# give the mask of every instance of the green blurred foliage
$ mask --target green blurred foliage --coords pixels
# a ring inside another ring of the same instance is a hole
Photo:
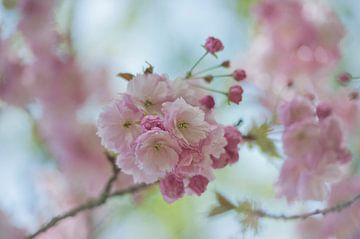
[[[254,125],[250,130],[248,134],[248,136],[250,139],[248,142],[250,148],[254,146],[255,145],[257,145],[262,152],[268,155],[273,158],[281,158],[281,157],[276,148],[274,143],[270,138],[269,140],[268,134],[271,130],[271,125],[268,123],[264,123],[259,126]]]

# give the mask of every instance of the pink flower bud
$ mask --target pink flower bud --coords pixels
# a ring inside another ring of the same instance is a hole
[[[246,71],[242,69],[238,69],[234,71],[232,75],[233,75],[233,78],[237,81],[241,81],[245,79],[247,77],[246,72]]]
[[[221,51],[225,48],[224,47],[221,41],[218,39],[214,37],[208,37],[204,46],[205,49],[209,52],[213,54],[217,52]]]
[[[319,104],[316,108],[316,113],[320,121],[321,120],[322,120],[326,118],[331,115],[332,111],[332,110],[331,106],[325,103],[323,103]]]
[[[173,174],[169,174],[168,176],[161,180],[160,181],[160,190],[165,200],[169,203],[171,203],[175,201],[183,196],[185,192],[184,184],[182,180],[175,175]]]
[[[208,109],[210,109],[214,108],[215,104],[214,98],[210,95],[208,95],[206,96],[201,99],[200,98],[200,103]]]
[[[351,80],[351,76],[350,74],[345,72],[345,73],[340,74],[338,78],[338,82],[341,84],[346,84]]]
[[[232,86],[231,86],[228,93],[228,97],[229,101],[234,102],[232,103],[238,104],[242,101],[243,89],[240,85],[234,85]]]
[[[205,177],[201,175],[196,175],[191,178],[188,187],[199,196],[205,191],[209,182],[209,180]]]

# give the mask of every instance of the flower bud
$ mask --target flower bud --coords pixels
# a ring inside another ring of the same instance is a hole
[[[246,71],[242,69],[238,69],[234,71],[232,75],[235,80],[237,81],[241,81],[245,79],[247,77],[246,72]]]
[[[229,68],[230,66],[231,65],[229,60],[227,60],[223,62],[222,61],[221,66],[225,68]]]
[[[221,40],[218,39],[214,37],[208,37],[204,46],[205,49],[209,52],[213,54],[217,52],[221,51],[225,48],[224,47],[222,43]]]
[[[351,78],[352,78],[350,74],[345,72],[341,74],[340,74],[338,78],[338,82],[343,85],[345,85],[350,82]]]
[[[234,85],[232,86],[231,86],[228,93],[228,97],[229,101],[234,102],[232,103],[238,104],[242,101],[243,89],[240,85]]]
[[[204,79],[206,82],[211,83],[214,77],[212,75],[208,75],[204,77]]]
[[[332,111],[332,110],[331,106],[325,103],[323,103],[319,104],[316,108],[316,115],[318,116],[319,120],[322,120],[326,118],[331,115]]]
[[[208,95],[206,96],[201,99],[200,98],[200,103],[208,109],[210,109],[214,108],[215,104],[214,98],[210,95]]]

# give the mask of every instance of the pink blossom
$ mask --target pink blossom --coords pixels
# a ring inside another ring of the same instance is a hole
[[[18,228],[12,223],[11,223],[10,219],[1,211],[0,212],[0,237],[6,239],[6,238],[17,239],[22,239],[26,237],[25,231]]]
[[[221,41],[218,39],[214,37],[208,37],[204,46],[207,51],[213,54],[217,52],[221,51],[225,48],[224,47]]]
[[[43,138],[47,143],[49,150],[56,159],[59,165],[65,174],[67,179],[72,182],[71,186],[75,188],[77,192],[81,192],[85,196],[97,196],[106,181],[111,170],[110,166],[107,162],[106,156],[101,145],[100,139],[96,134],[96,128],[91,124],[79,123],[73,114],[69,112],[67,117],[56,118],[50,114],[46,118],[39,121],[40,129],[39,127],[39,132]]]
[[[161,76],[156,74],[143,74],[141,75],[136,75],[133,80],[128,83],[127,89],[127,93],[132,96],[137,107],[149,113],[157,113],[160,111],[162,103],[169,100],[170,94],[170,88],[168,80],[165,76]]]
[[[185,102],[184,98],[180,98],[172,102],[167,102],[163,104],[162,111],[165,116],[164,124],[167,129],[176,137],[183,142],[187,144],[194,145],[198,144],[201,140],[205,138],[210,130],[209,124],[205,120],[205,114],[200,108],[192,106]]]
[[[53,13],[56,6],[57,1],[53,0],[46,1],[32,0],[23,0],[20,5],[22,13],[22,16],[19,22],[19,26],[18,27],[33,51],[37,56],[45,57],[49,54],[52,54],[52,49],[56,47],[59,36],[55,30],[55,22],[53,18]]]
[[[157,174],[153,174],[139,167],[141,166],[136,162],[136,157],[133,152],[126,152],[128,153],[123,153],[118,155],[116,163],[119,168],[126,174],[131,176],[133,179],[134,183],[152,183],[159,179],[159,175]]]
[[[353,204],[353,205],[338,212],[328,215],[322,220],[322,224],[319,228],[321,233],[322,238],[331,238],[333,237],[339,239],[356,239],[360,237],[359,225],[360,217],[360,202],[358,201]],[[333,206],[343,202],[351,199],[359,193],[360,189],[359,178],[357,177],[353,177],[342,181],[333,186],[328,202],[328,206]]]
[[[185,191],[184,183],[182,179],[173,174],[168,174],[164,179],[160,180],[160,190],[165,200],[169,203],[171,203],[182,197],[184,195]]]
[[[317,123],[312,121],[300,121],[299,123],[295,123],[285,130],[285,132],[283,135],[284,150],[286,154],[291,157],[299,157],[304,156],[308,154],[314,155],[315,154],[320,154],[323,152],[321,147],[324,142],[322,142],[322,133],[321,129]]]
[[[338,180],[341,173],[341,166],[351,160],[351,154],[344,146],[342,129],[339,121],[335,116],[331,115],[331,109],[326,103],[320,103],[316,110],[319,120],[316,119],[313,107],[305,101],[298,99],[283,104],[280,110],[281,120],[285,127],[285,131],[283,135],[283,146],[285,155],[287,158],[282,168],[278,182],[279,190],[279,194],[285,196],[290,201],[297,199],[307,200],[311,199],[322,200],[328,195],[331,184]]]
[[[278,108],[278,103],[282,100],[290,100],[297,96],[310,94],[314,95],[316,99],[321,95],[321,91],[332,89],[331,84],[333,78],[329,76],[338,63],[341,57],[340,44],[345,32],[343,25],[329,5],[322,1],[299,1],[263,0],[254,6],[255,14],[258,22],[261,27],[253,40],[245,61],[238,64],[247,69],[247,77],[248,81],[253,83],[263,91],[262,99],[262,103],[272,111]],[[288,84],[289,78],[293,83],[290,88]],[[331,91],[329,91],[330,96],[338,95]]]
[[[140,169],[150,174],[156,175],[160,177],[173,170],[179,159],[179,154],[181,150],[175,139],[166,131],[158,129],[155,129],[148,131],[138,137],[136,141],[135,153],[135,157],[136,163]]]
[[[24,106],[32,100],[34,99],[28,88],[32,80],[32,76],[31,72],[27,66],[22,63],[20,59],[12,55],[10,51],[10,41],[1,39],[0,40],[0,99],[10,104],[13,104],[19,106]]]
[[[228,97],[229,101],[233,102],[234,103],[238,104],[242,101],[243,89],[240,85],[233,85],[235,86],[231,86],[228,93]]]
[[[313,107],[307,100],[301,98],[297,98],[290,101],[291,102],[286,102],[280,105],[279,110],[279,115],[280,121],[283,125],[287,127],[293,124],[294,123],[309,119],[314,119],[315,115],[315,113]]]
[[[205,106],[206,109],[213,109],[215,105],[215,103],[214,98],[210,95],[208,95],[200,99],[200,103],[204,106]]]
[[[352,157],[350,153],[344,145],[344,140],[342,130],[339,122],[336,118],[332,117],[329,117],[319,123],[323,133],[323,145],[321,145],[329,151],[333,151],[336,156],[336,161],[340,162],[341,163],[347,163],[352,160],[351,159]]]
[[[159,116],[153,115],[146,115],[141,121],[141,125],[144,130],[160,129],[165,130],[162,120]]]
[[[360,237],[359,225],[360,215],[360,202],[357,201],[350,206],[334,213],[330,213],[323,217],[322,217],[308,221],[301,222],[299,226],[299,232],[301,232],[301,238],[306,239],[327,239],[331,238],[342,239],[356,239]],[[360,192],[359,176],[353,176],[333,185],[329,198],[327,202],[327,207],[332,207],[352,199]]]
[[[227,139],[226,138],[226,133],[227,127],[218,126],[212,130],[209,134],[207,138],[202,141],[201,146],[201,150],[206,158],[209,159],[210,155],[215,156],[213,157],[218,157],[225,152],[225,147],[228,143]]]
[[[232,75],[235,80],[237,81],[241,81],[245,79],[247,77],[246,72],[244,69],[238,69],[234,71]]]
[[[213,171],[211,167],[211,160],[206,157],[205,156],[202,152],[196,149],[183,149],[182,153],[180,155],[180,159],[175,171],[178,175],[183,175],[189,177],[197,175],[204,175],[210,180],[214,178]]]
[[[58,172],[48,172],[44,174],[44,171],[41,176],[41,185],[43,190],[46,195],[48,200],[48,204],[46,209],[55,215],[62,213],[71,209],[77,206],[81,203],[79,199],[71,188],[66,180],[65,175],[63,175]],[[90,214],[83,214],[76,217],[71,218],[62,222],[51,228],[47,231],[43,233],[38,236],[39,239],[70,239],[74,237],[81,239],[89,238],[91,231]]]
[[[285,132],[283,138],[284,151],[287,157],[281,171],[278,183],[279,189],[279,194],[285,196],[290,201],[297,199],[307,200],[311,199],[318,200],[322,200],[328,195],[331,185],[338,180],[341,175],[341,166],[351,160],[351,155],[348,150],[343,146],[343,137],[339,121],[334,116],[329,116],[319,121],[310,118],[304,120],[300,118],[300,122],[293,122],[290,126],[285,128]]]
[[[225,137],[227,141],[226,149],[237,149],[237,148],[239,144],[242,140],[241,134],[239,130],[234,126],[227,126],[224,128],[225,132]]]
[[[330,164],[327,162],[329,155],[325,155],[320,158],[314,158],[309,155],[304,158],[296,158],[286,159],[281,171],[278,183],[278,190],[279,194],[284,196],[291,202],[297,199],[304,200],[324,200],[329,193],[331,184],[339,180],[341,173],[341,169],[338,164]],[[317,164],[313,162],[319,162]]]
[[[168,101],[173,101],[177,99],[178,98],[183,98],[187,103],[192,105],[195,106],[202,106],[200,100],[208,95],[208,92],[198,87],[200,85],[201,87],[204,83],[202,79],[197,80],[193,79],[185,81],[182,79],[177,79],[173,81],[171,81],[171,86],[170,84],[171,90],[171,100]]]
[[[320,121],[321,120],[322,120],[326,118],[331,115],[332,111],[332,109],[330,105],[326,103],[323,103],[319,104],[316,108],[316,113]]]
[[[192,177],[191,176],[188,186],[193,192],[199,196],[205,191],[207,186],[209,182],[209,180],[205,177],[201,175],[197,175]]]
[[[237,128],[233,126],[229,126],[225,127],[225,133],[224,135],[227,142],[227,143],[224,149],[225,149],[225,153],[221,154],[219,158],[215,155],[211,156],[212,162],[212,167],[216,169],[225,167],[226,165],[231,164],[237,162],[239,158],[238,147],[239,144],[242,140],[241,134]]]
[[[98,124],[98,135],[101,137],[102,143],[104,146],[116,152],[123,152],[129,150],[132,144],[136,138],[141,132],[140,119],[141,121],[142,114],[132,103],[131,99],[125,94],[121,100],[116,100],[110,105],[99,115]]]

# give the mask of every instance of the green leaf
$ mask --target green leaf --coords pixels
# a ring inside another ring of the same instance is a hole
[[[253,210],[253,206],[251,202],[247,201],[242,201],[244,202],[241,202],[237,208],[237,210],[238,212],[246,214],[247,213],[251,212]]]
[[[248,134],[248,138],[252,138],[249,142],[249,146],[253,148],[253,144],[256,144],[262,152],[272,157],[279,158],[281,157],[277,151],[277,150],[274,143],[270,138],[269,140],[268,134],[271,130],[271,128],[270,124],[265,122],[259,126],[254,125],[251,129]]]
[[[118,73],[117,76],[122,78],[128,81],[131,81],[134,77],[134,75],[130,73]]]
[[[236,205],[235,205],[229,201],[229,200],[219,193],[216,193],[216,197],[219,205],[218,205],[211,209],[209,213],[208,214],[209,217],[216,216],[227,212],[232,210],[236,208]]]
[[[217,192],[216,195],[217,200],[221,206],[222,206],[226,208],[234,209],[236,206],[232,203],[226,198],[224,196]]]
[[[146,62],[146,63],[148,66],[146,69],[145,67],[144,74],[152,74],[154,70],[154,68],[150,63]]]

